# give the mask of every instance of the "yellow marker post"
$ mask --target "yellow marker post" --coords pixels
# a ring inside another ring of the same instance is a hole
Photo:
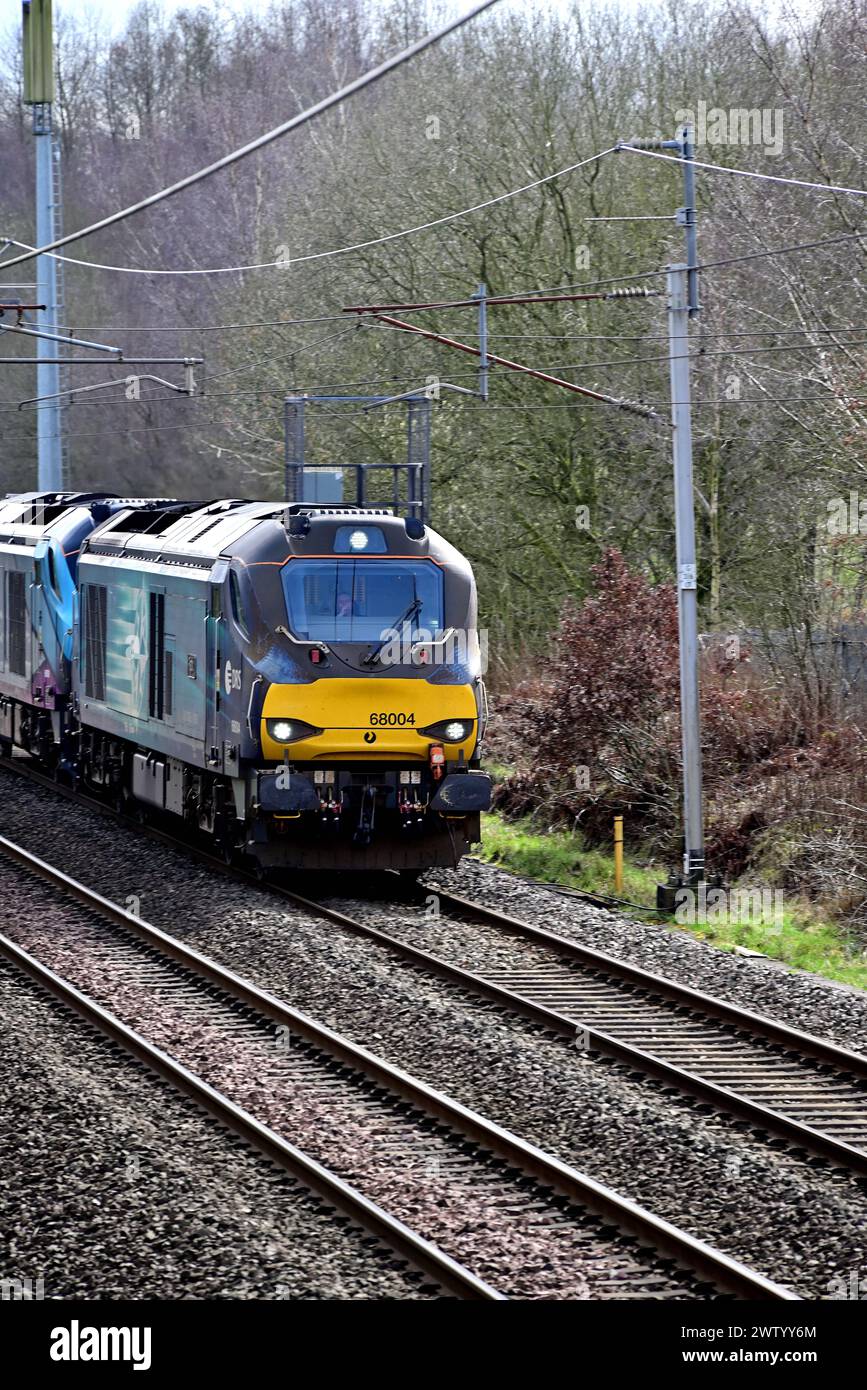
[[[616,815],[614,819],[614,859],[615,893],[621,895],[623,891],[623,815]]]

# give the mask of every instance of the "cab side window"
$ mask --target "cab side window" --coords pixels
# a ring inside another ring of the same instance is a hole
[[[60,598],[60,591],[56,566],[56,561],[53,547],[49,546],[46,557],[48,575],[50,586],[56,597]]]
[[[243,607],[239,580],[237,575],[234,570],[230,572],[229,584],[231,609],[233,619],[245,639],[249,639],[250,634]]]

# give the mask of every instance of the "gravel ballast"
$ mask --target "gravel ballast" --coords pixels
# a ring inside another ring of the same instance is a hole
[[[122,1054],[5,961],[0,961],[0,1172],[0,1279],[30,1280],[33,1292],[47,1299],[199,1299],[404,1300],[438,1296],[433,1289],[360,1230],[351,1227],[290,1178],[251,1151],[153,1075]]]
[[[408,1110],[403,1094],[366,1081],[360,1073],[268,1019],[142,941],[83,906],[33,874],[0,859],[0,899],[15,900],[20,916],[11,929],[16,943],[252,1115],[330,1169],[509,1298],[570,1300],[619,1296],[628,1288],[666,1298],[695,1299],[713,1295],[707,1282],[632,1248],[634,1242],[609,1231],[603,1221],[516,1176],[511,1165],[476,1149],[476,1137],[436,1123],[421,1110]]]
[[[391,1060],[701,1237],[811,1298],[833,1296],[833,1279],[867,1268],[864,1188],[855,1178],[832,1172],[825,1164],[797,1158],[724,1116],[716,1115],[607,1059],[578,1052],[531,1024],[396,961],[392,953],[219,874],[134,831],[3,772],[0,830],[116,900],[137,899],[140,914]],[[437,874],[444,886],[565,933],[570,918],[577,938],[643,964],[854,1047],[859,1045],[865,1008],[856,993],[815,982],[810,1018],[797,1010],[804,977],[775,971],[770,983],[764,963],[733,959],[659,927],[645,928],[474,863],[466,863],[455,874]],[[420,920],[421,908],[366,904],[369,912]],[[642,958],[637,941],[647,934],[649,952]],[[780,1005],[775,1009],[759,992],[769,989]],[[711,979],[711,959],[720,961],[719,976]]]

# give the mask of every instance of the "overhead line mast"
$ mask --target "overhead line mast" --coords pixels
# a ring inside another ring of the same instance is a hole
[[[60,155],[53,128],[54,81],[52,0],[23,0],[23,102],[31,106],[36,152],[36,240],[39,245],[54,242],[61,232],[62,218]],[[62,370],[64,355],[62,350],[55,359],[44,359],[37,362],[37,396],[49,398],[49,404],[39,412],[37,425],[38,487],[40,491],[60,491],[64,488],[65,455]],[[62,266],[53,256],[40,255],[36,258],[37,298],[41,306],[36,312],[36,324],[43,334],[64,341],[56,331],[62,316]]]
[[[691,391],[689,352],[689,320],[700,312],[698,286],[697,223],[693,134],[689,125],[683,125],[674,140],[628,141],[623,147],[676,151],[683,165],[684,205],[676,211],[677,222],[685,229],[687,263],[670,264],[667,271],[669,347],[675,513],[683,795],[683,827],[684,845],[682,874],[671,874],[668,883],[657,888],[657,905],[665,911],[675,911],[679,890],[693,890],[706,876],[703,817],[698,628],[697,567],[694,503]]]

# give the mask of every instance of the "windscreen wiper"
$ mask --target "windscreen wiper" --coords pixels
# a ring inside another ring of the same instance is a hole
[[[422,606],[422,598],[416,597],[394,623],[389,631],[399,630],[417,614]],[[380,653],[387,643],[392,640],[390,636],[385,636],[376,645],[363,659],[363,664],[368,665],[375,663],[378,659]]]

